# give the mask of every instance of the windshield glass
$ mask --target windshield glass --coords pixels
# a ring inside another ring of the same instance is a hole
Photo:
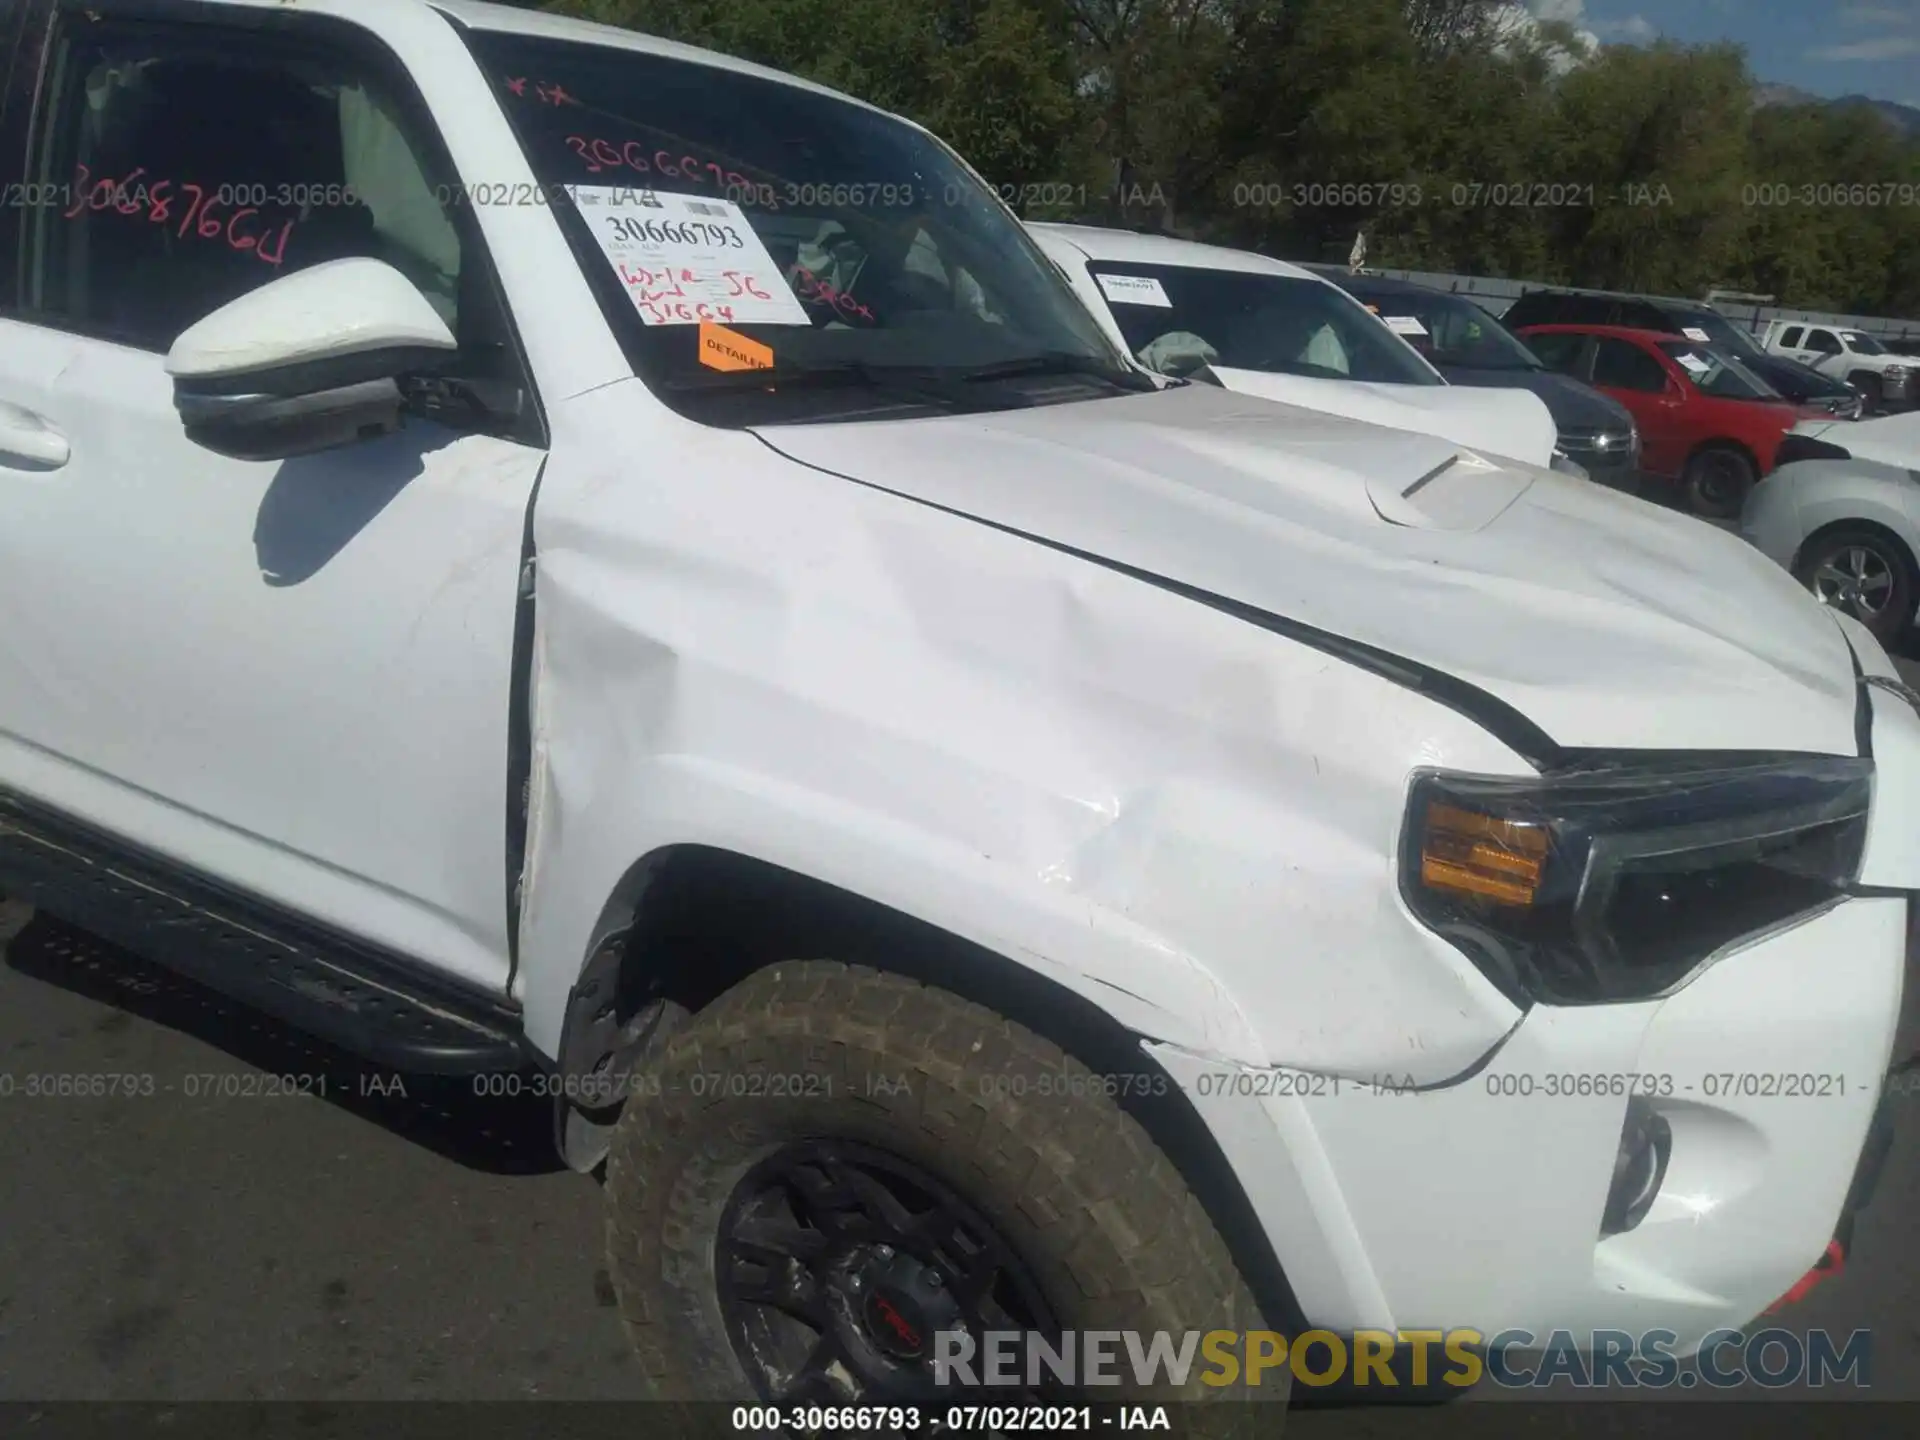
[[[1849,331],[1840,331],[1841,338],[1851,350],[1868,355],[1883,355],[1889,352],[1876,338],[1861,332]]]
[[[913,373],[920,404],[954,397],[923,382],[997,372],[967,394],[972,409],[1037,402],[1011,392],[1035,373],[1069,377],[1047,399],[1085,399],[1153,385],[1125,362],[1022,228],[959,158],[923,131],[852,102],[761,76],[637,50],[474,31],[468,41],[493,82],[541,185],[534,196],[515,196],[508,185],[472,185],[471,204],[551,203],[640,376],[665,397],[763,396],[788,384],[807,389],[815,406],[831,391]]]
[[[1662,342],[1661,349],[1676,362],[1694,385],[1704,393],[1721,398],[1738,399],[1779,399],[1777,393],[1736,359],[1711,347],[1685,342]]]
[[[1327,379],[1439,386],[1446,383],[1349,294],[1324,281],[1255,272],[1094,260],[1089,266],[1131,350],[1146,366],[1164,373],[1183,374],[1203,364]]]
[[[1436,364],[1488,370],[1535,370],[1544,368],[1536,355],[1477,304],[1457,296],[1440,293],[1377,291],[1355,286],[1350,292],[1426,358]]]
[[[1674,311],[1672,317],[1683,330],[1696,330],[1705,334],[1712,345],[1736,358],[1760,357],[1764,353],[1753,338],[1743,332],[1718,311],[1705,308]]]

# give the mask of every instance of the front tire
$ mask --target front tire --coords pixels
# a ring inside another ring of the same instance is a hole
[[[1119,1383],[1080,1391],[988,1394],[934,1385],[931,1364],[943,1330],[1121,1331],[1170,1332],[1176,1350],[1187,1332],[1266,1330],[1256,1303],[1206,1213],[1168,1160],[1087,1068],[1037,1035],[951,993],[872,969],[799,961],[755,972],[677,1029],[631,1093],[613,1140],[607,1171],[608,1251],[615,1292],[641,1366],[660,1399],[833,1405],[1038,1400],[1045,1402],[1246,1398],[1286,1401],[1290,1377],[1285,1367],[1264,1370],[1259,1387],[1203,1385],[1209,1364],[1197,1353],[1184,1385],[1137,1386],[1123,1346],[1117,1347]]]
[[[1711,445],[1700,450],[1688,461],[1683,474],[1684,490],[1693,513],[1704,518],[1725,520],[1738,517],[1748,494],[1758,479],[1756,467],[1751,459],[1741,451],[1726,445]]]
[[[1797,576],[1820,601],[1851,615],[1867,627],[1884,646],[1890,648],[1910,626],[1920,594],[1920,577],[1906,548],[1883,532],[1867,527],[1845,527],[1825,533],[1805,547],[1794,569]]]

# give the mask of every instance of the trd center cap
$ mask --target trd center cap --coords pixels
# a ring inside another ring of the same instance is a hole
[[[863,1309],[863,1320],[869,1337],[879,1349],[898,1360],[918,1360],[925,1351],[926,1327],[918,1306],[890,1287],[877,1287],[868,1293]]]

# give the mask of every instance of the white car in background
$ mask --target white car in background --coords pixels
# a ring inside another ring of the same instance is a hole
[[[1556,463],[1557,426],[1543,401],[1527,391],[1455,386],[1377,316],[1343,290],[1300,266],[1248,252],[1158,235],[1064,224],[1030,223],[1026,228],[1061,269],[1112,339],[1147,368],[1164,374],[1213,378],[1226,388],[1283,403],[1444,438],[1466,447],[1543,466]],[[1579,470],[1561,458],[1558,468]]]
[[[1856,422],[1809,420],[1797,425],[1783,441],[1775,471],[1750,492],[1741,521],[1742,533],[1759,549],[1793,572],[1821,600],[1854,616],[1888,644],[1910,627],[1920,598],[1920,442],[1920,411]]]

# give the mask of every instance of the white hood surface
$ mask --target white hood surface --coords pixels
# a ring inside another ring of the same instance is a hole
[[[1213,365],[1211,370],[1228,389],[1374,424],[1438,436],[1486,452],[1542,466],[1548,465],[1558,441],[1557,427],[1546,404],[1531,391],[1515,388],[1393,384],[1333,380]]]
[[[772,426],[755,433],[789,458],[1387,651],[1476,686],[1516,709],[1564,748],[1770,750],[1854,755],[1857,690],[1851,652],[1834,620],[1784,572],[1734,535],[1595,485],[1464,449],[1440,438],[1371,426],[1194,384],[1156,394],[924,420]]]
[[[1908,469],[1920,469],[1920,410],[1859,421],[1842,421],[1827,419],[1802,421],[1794,427],[1794,432],[1844,446],[1855,458]]]

